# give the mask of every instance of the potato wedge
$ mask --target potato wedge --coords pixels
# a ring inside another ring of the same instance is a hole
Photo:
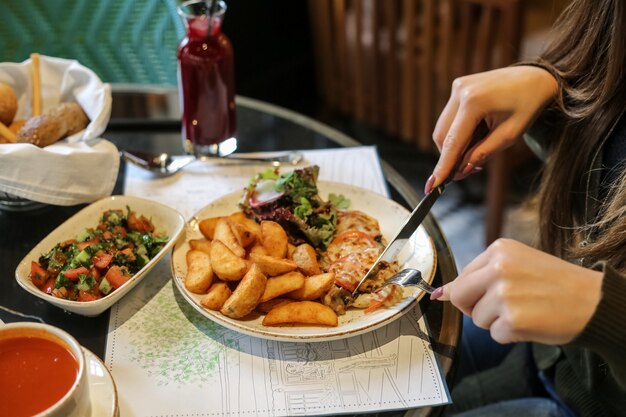
[[[228,216],[228,219],[243,226],[255,235],[257,241],[260,241],[261,237],[261,229],[260,224],[253,219],[247,217],[245,213],[239,211],[235,212]]]
[[[209,288],[213,279],[213,272],[209,254],[199,250],[195,250],[191,249],[186,253],[187,273],[184,280],[185,287],[191,292],[199,294],[204,294]]]
[[[227,283],[222,281],[219,281],[212,284],[207,293],[200,301],[201,305],[211,310],[218,311],[222,308],[227,299],[233,294]]]
[[[284,258],[287,256],[288,240],[288,236],[280,224],[272,221],[261,221],[261,241],[268,254],[268,255],[280,258]]]
[[[305,243],[300,245],[296,247],[292,255],[291,254],[291,259],[295,262],[299,269],[304,275],[308,276],[317,275],[321,273],[321,269],[317,260],[317,255],[315,249],[310,245]]]
[[[293,271],[297,269],[297,265],[294,261],[287,259],[279,259],[271,256],[255,253],[250,253],[249,257],[252,262],[256,263],[266,276],[272,276],[270,277],[281,275]]]
[[[233,221],[228,220],[229,225],[237,241],[241,247],[245,248],[251,245],[256,241],[257,237],[252,231],[241,224]]]
[[[254,254],[268,255],[266,250],[265,249],[260,243],[255,243],[249,250],[249,254],[251,254],[256,253]]]
[[[219,220],[224,217],[214,217],[202,219],[198,224],[200,232],[202,233],[205,238],[209,240],[213,240],[214,233],[216,225]]]
[[[256,310],[262,313],[266,314],[274,308],[284,304],[290,303],[295,301],[290,299],[284,298],[282,298],[278,297],[280,298],[275,298],[271,300],[261,303],[257,304]]]
[[[288,303],[274,308],[267,313],[263,320],[263,325],[270,326],[274,326],[284,324],[296,323],[317,325],[335,327],[338,325],[338,318],[336,313],[328,306],[312,301],[298,301],[296,302]]]
[[[335,278],[334,273],[325,273],[321,274],[315,275],[306,278],[303,286],[299,289],[289,293],[285,296],[301,301],[312,301],[319,298],[328,292],[334,283]]]
[[[212,240],[210,251],[211,264],[214,273],[221,279],[225,281],[237,281],[242,279],[248,269],[248,265],[245,260],[237,256],[223,243],[219,240]]]
[[[260,298],[264,292],[266,286],[267,280],[265,276],[257,266],[253,265],[243,278],[231,296],[226,301],[219,311],[226,316],[237,319],[245,316],[252,312],[258,304]]]
[[[287,257],[292,260],[293,254],[295,252],[296,246],[290,243],[288,243],[287,253]]]
[[[235,222],[240,224],[253,233],[257,238],[257,240],[261,240],[261,225],[254,220],[250,218],[242,211],[237,211],[228,216],[228,220]]]
[[[231,231],[230,222],[226,219],[219,219],[215,227],[214,233],[213,240],[219,240],[225,245],[237,256],[243,259],[246,255],[245,249],[240,245],[232,230]]]
[[[208,253],[206,254],[210,254],[210,241],[206,239],[190,239],[189,242],[190,248],[194,250],[198,250]]]
[[[267,284],[264,292],[259,302],[264,302],[296,290],[300,288],[304,285],[305,277],[300,272],[294,271],[285,274],[270,278],[267,280]]]

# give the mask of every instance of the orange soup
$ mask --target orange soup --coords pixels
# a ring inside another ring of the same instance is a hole
[[[46,409],[55,403],[67,393],[75,382],[78,372],[78,362],[69,350],[61,344],[43,337],[15,335],[15,336],[0,339],[0,416],[31,416]]]

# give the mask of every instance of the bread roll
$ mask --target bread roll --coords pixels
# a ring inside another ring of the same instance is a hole
[[[17,97],[15,91],[8,85],[0,82],[0,121],[7,126],[11,124],[14,118],[17,111],[18,102]]]
[[[89,121],[86,115],[78,103],[63,103],[39,116],[35,116],[29,119],[23,127],[17,132],[17,142],[22,143],[31,143],[43,148],[67,136],[78,132],[86,127]]]

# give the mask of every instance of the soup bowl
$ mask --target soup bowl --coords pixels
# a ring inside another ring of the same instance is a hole
[[[80,417],[92,415],[84,353],[79,343],[68,333],[51,325],[27,322],[0,324],[0,415],[50,417]]]

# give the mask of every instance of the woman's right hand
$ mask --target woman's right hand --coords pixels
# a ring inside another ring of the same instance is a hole
[[[466,76],[456,79],[453,83],[451,96],[438,120],[433,134],[433,138],[441,154],[433,173],[426,183],[426,193],[443,182],[451,172],[459,158],[463,157],[456,179],[461,179],[477,168],[482,167],[493,154],[510,146],[524,133],[542,109],[554,98],[558,88],[556,79],[546,70],[531,66],[514,66]],[[488,135],[470,149],[466,149],[473,133],[481,120],[485,120],[489,129]]]

